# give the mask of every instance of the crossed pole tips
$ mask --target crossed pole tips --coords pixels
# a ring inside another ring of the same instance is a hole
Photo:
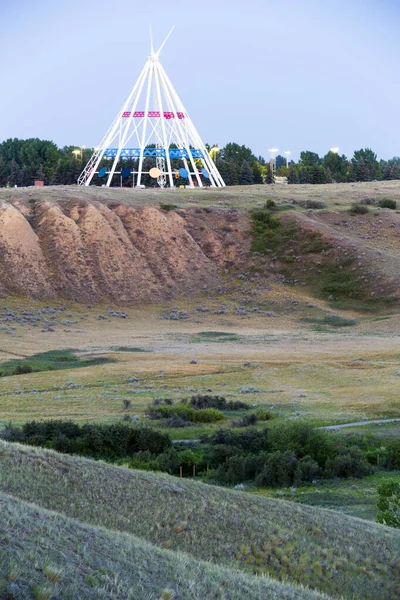
[[[134,186],[140,187],[149,182],[149,177],[155,179],[160,187],[174,187],[176,182],[192,188],[205,186],[218,187],[226,187],[223,179],[192,121],[178,94],[167,75],[159,59],[162,50],[174,30],[173,26],[159,48],[155,52],[152,29],[150,25],[150,54],[132,90],[112,124],[93,154],[78,180],[78,185],[89,186],[94,178],[104,181],[105,187],[115,184],[114,176],[119,176],[120,186],[124,182]]]

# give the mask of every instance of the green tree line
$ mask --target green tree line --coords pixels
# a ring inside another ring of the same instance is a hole
[[[276,157],[274,174],[269,163],[261,156],[256,156],[249,147],[232,142],[227,144],[217,152],[211,153],[226,184],[231,186],[238,185],[272,184],[277,176],[287,177],[288,184],[322,184],[336,182],[349,182],[400,179],[400,156],[387,160],[378,160],[376,153],[368,148],[356,150],[352,158],[330,151],[323,158],[313,151],[302,151],[298,162],[291,161],[286,167],[286,158],[280,155]],[[58,147],[54,142],[35,138],[23,140],[15,138],[3,141],[0,145],[0,187],[23,187],[33,185],[35,180],[44,181],[45,185],[74,185],[94,150],[70,146]],[[125,165],[132,170],[137,170],[137,160],[130,159],[121,162],[117,167],[118,172]],[[146,175],[143,182],[147,187],[158,183]],[[144,171],[149,170],[153,165],[152,159],[144,159]],[[121,185],[120,175],[115,175],[112,184]],[[92,182],[100,186],[105,180],[95,177]],[[124,186],[132,186],[132,177],[122,182]],[[186,184],[185,180],[177,179],[175,185]],[[173,161],[173,167],[180,168],[180,161]],[[106,166],[110,163],[105,158],[101,166]]]

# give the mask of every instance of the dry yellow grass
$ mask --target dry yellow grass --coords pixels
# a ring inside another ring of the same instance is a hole
[[[98,322],[97,315],[102,312],[102,307],[94,309],[72,305],[69,309],[75,317],[84,317],[79,325],[64,334],[28,330],[19,326],[14,337],[0,332],[0,347],[3,359],[28,356],[39,351],[70,347],[78,349],[83,357],[92,354],[113,358],[115,363],[62,371],[52,371],[0,378],[0,422],[22,422],[35,418],[65,418],[102,421],[119,420],[124,414],[122,402],[125,397],[131,400],[133,413],[141,415],[155,396],[181,397],[211,389],[215,393],[238,396],[241,389],[249,385],[263,392],[239,397],[253,403],[274,405],[278,415],[303,417],[322,424],[364,418],[394,417],[400,415],[397,372],[400,368],[400,341],[396,331],[400,317],[392,315],[386,320],[375,320],[371,317],[360,317],[358,326],[317,332],[311,324],[298,322],[301,312],[287,312],[275,318],[262,318],[256,315],[250,319],[233,315],[196,314],[194,302],[182,301],[178,305],[191,313],[192,319],[185,321],[168,321],[161,317],[162,308],[158,306],[128,310],[129,318]],[[7,305],[21,308],[26,303],[16,299]],[[224,332],[229,335],[221,338],[203,332]],[[133,384],[126,381],[132,375],[137,376],[140,382]],[[130,348],[147,350],[146,352],[126,351]],[[281,390],[273,394],[267,390]]]
[[[17,198],[23,200],[35,199],[53,200],[58,201],[62,196],[66,201],[77,198],[100,201],[115,201],[137,205],[151,205],[156,206],[162,203],[172,203],[179,206],[204,205],[230,205],[237,208],[252,208],[259,202],[265,201],[269,198],[285,201],[314,199],[326,202],[329,208],[339,209],[348,206],[353,202],[358,202],[364,198],[388,198],[400,200],[400,181],[365,182],[319,185],[287,185],[279,184],[269,185],[237,186],[220,189],[209,188],[192,190],[186,189],[163,190],[156,188],[149,188],[145,190],[120,189],[91,187],[87,188],[79,188],[75,186],[66,186],[47,187],[39,189],[21,188],[17,190],[4,188],[0,189],[0,200],[6,201]]]
[[[398,550],[400,531],[333,512],[274,499],[252,496],[248,494],[162,474],[130,470],[80,458],[67,456],[41,449],[0,442],[0,491],[17,498],[34,502],[43,508],[54,510],[85,523],[135,535],[157,546],[186,552],[196,559],[207,560],[219,565],[239,567],[250,573],[265,574],[296,584],[300,583],[333,596],[361,600],[375,600],[379,597],[395,600],[400,590]],[[90,552],[95,549],[95,542],[87,546]],[[260,592],[260,598],[269,598],[268,593]],[[219,597],[205,594],[205,599]],[[65,530],[60,522],[60,531]]]

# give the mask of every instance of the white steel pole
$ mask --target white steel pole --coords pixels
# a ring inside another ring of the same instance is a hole
[[[157,94],[158,102],[158,109],[160,113],[163,141],[164,149],[166,154],[166,158],[169,178],[170,188],[174,187],[171,163],[169,152],[169,145],[167,141],[166,128],[165,129],[164,115],[162,101],[158,68],[159,63],[155,61],[154,66],[155,78]]]
[[[222,178],[215,164],[211,158],[204,145],[202,141],[200,136],[195,128],[193,123],[185,110],[185,108],[176,91],[174,88],[172,88],[181,111],[185,114],[185,122],[189,133],[192,139],[202,152],[203,156],[202,161],[205,165],[209,171],[212,184],[213,188],[215,186],[213,179],[214,177],[216,179],[218,187],[225,187],[225,183]]]
[[[144,147],[146,138],[146,134],[148,119],[149,104],[151,88],[153,72],[154,64],[153,62],[149,60],[149,72],[147,88],[146,96],[145,111],[144,119],[140,149],[140,153],[138,173],[137,180],[137,186],[141,186],[141,180],[143,164],[144,151]]]
[[[193,138],[195,139],[197,144],[203,155],[202,161],[205,165],[205,167],[209,170],[210,178],[212,183],[212,187],[216,187],[215,186],[214,178],[216,182],[218,187],[225,187],[225,184],[214,162],[210,156],[205,146],[202,141],[200,136],[195,128],[193,123],[189,117],[187,117],[187,121],[188,127],[191,130]]]
[[[120,136],[117,153],[107,181],[106,185],[108,188],[111,182],[117,165],[120,157],[121,152],[126,142],[131,123],[132,123],[134,118],[133,115],[135,111],[143,89],[144,84],[146,80],[147,74],[149,67],[149,62],[147,62],[142,72],[141,76],[137,82],[135,86],[135,95],[133,95],[133,103],[131,107],[131,115],[127,119],[122,137],[120,131]],[[121,116],[121,125],[122,123],[122,114]]]
[[[184,131],[177,114],[177,109],[174,103],[170,87],[168,84],[167,78],[164,70],[161,64],[159,64],[160,79],[164,90],[164,93],[166,97],[174,115],[176,121],[176,125],[179,131],[181,138],[180,142],[184,149],[186,149],[199,187],[204,187],[202,182],[197,168],[194,162],[192,154],[190,150],[190,146],[185,138]],[[189,170],[189,179],[191,182],[190,172]]]
[[[87,167],[87,173],[92,168],[91,172],[85,182],[85,186],[89,186],[92,179],[104,155],[104,153],[107,148],[112,140],[114,139],[120,119],[122,119],[122,115],[126,110],[130,103],[132,98],[136,91],[139,82],[146,70],[147,65],[145,65],[136,83],[115,120],[101,142],[97,156],[94,154],[95,159],[93,162],[93,169],[90,165],[90,160]],[[82,181],[83,184],[83,178]]]
[[[192,139],[202,152],[204,157],[203,163],[207,166],[211,176],[214,176],[217,181],[218,187],[225,187],[225,184],[218,170],[209,156],[207,151],[201,139],[185,109],[185,108],[177,93],[161,65],[160,65],[170,89],[171,89],[172,93],[180,111],[184,113],[186,125],[188,131],[192,138]]]
[[[171,131],[170,139],[168,145],[170,145],[170,143],[173,138],[173,134],[175,133],[177,140],[177,144],[179,149],[186,149],[187,144],[184,139],[184,133],[179,119],[177,119],[176,111],[176,107],[173,103],[171,95],[167,87],[163,77],[162,66],[159,62],[159,78],[169,111],[173,113],[174,117],[172,120]],[[191,175],[188,166],[186,158],[183,158],[184,166],[188,173],[189,187],[194,188],[193,180]],[[195,166],[192,160],[193,170],[195,170]],[[188,156],[191,157],[188,149]]]

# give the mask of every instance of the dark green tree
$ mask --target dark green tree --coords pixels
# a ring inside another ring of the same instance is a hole
[[[234,186],[239,185],[239,174],[240,176],[238,164],[235,162],[229,162],[231,163],[227,163],[229,172],[229,185]]]
[[[326,182],[326,171],[324,167],[322,165],[320,166],[315,165],[310,169],[311,173],[312,181],[313,184],[325,184]]]
[[[254,162],[251,164],[251,168],[253,173],[253,183],[256,184],[262,184],[263,182],[260,166],[258,162]]]
[[[218,168],[222,178],[227,186],[232,185],[230,179],[230,164],[224,161],[219,161]]]
[[[300,155],[300,159],[299,164],[304,167],[311,167],[318,166],[322,164],[322,161],[317,153],[309,151],[302,151]]]
[[[288,184],[295,184],[299,183],[299,177],[298,172],[295,166],[291,165],[288,169],[287,180]]]
[[[249,164],[246,160],[243,160],[240,167],[239,182],[240,185],[250,185],[254,184],[254,179],[253,172]]]
[[[377,156],[371,148],[366,148],[355,151],[352,160],[352,162],[355,168],[356,181],[368,181],[373,180],[377,178],[379,173],[379,165],[377,160]]]
[[[396,528],[400,528],[400,483],[394,479],[386,479],[380,483],[377,490],[379,495],[377,506],[379,511],[377,517],[377,522]]]
[[[57,165],[53,173],[52,178],[50,182],[50,185],[61,185],[62,183],[61,161],[61,159],[60,158],[57,163]]]
[[[229,143],[221,150],[220,155],[221,160],[228,162],[238,162],[240,165],[243,161],[247,161],[249,164],[257,160],[253,154],[250,148],[243,145],[241,146],[235,143]]]
[[[45,176],[42,163],[40,164],[35,176],[35,179],[41,181],[45,181]]]
[[[32,185],[33,184],[33,180],[31,172],[31,170],[28,166],[24,166],[20,169],[19,176],[19,181],[18,185],[22,187],[27,187]]]
[[[265,182],[266,184],[270,184],[274,183],[274,176],[270,165],[269,163],[266,167],[266,171]]]
[[[16,159],[12,159],[11,163],[10,174],[8,182],[11,187],[13,187],[19,184],[20,176],[20,169],[18,163],[14,160]]]
[[[285,167],[286,165],[286,159],[285,157],[281,155],[277,155],[276,158],[276,171],[278,171],[281,167]]]
[[[392,171],[393,167],[386,163],[382,171],[382,179],[384,180],[388,180],[392,179]]]
[[[355,165],[352,161],[349,165],[347,179],[347,181],[352,182],[358,181],[357,180],[357,170]]]
[[[400,164],[398,163],[394,163],[390,170],[390,179],[400,179]]]
[[[308,168],[303,166],[300,168],[299,177],[299,183],[302,184],[308,184],[313,183],[313,176],[310,168]]]
[[[347,180],[348,170],[348,161],[345,155],[340,155],[337,153],[330,151],[323,157],[323,164],[326,169],[330,169],[332,180],[336,182],[344,182]]]
[[[368,164],[367,164],[363,158],[362,158],[354,165],[355,169],[356,181],[360,181],[362,182],[371,180],[370,171]]]

